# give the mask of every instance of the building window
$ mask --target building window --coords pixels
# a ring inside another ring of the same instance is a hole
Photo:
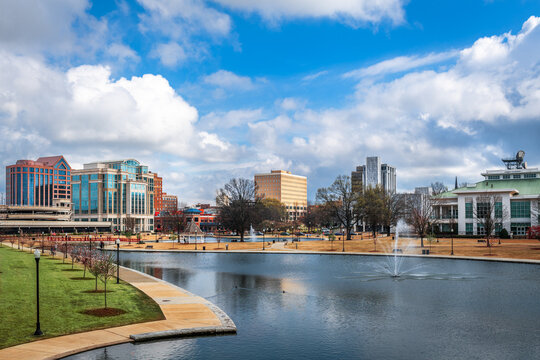
[[[495,218],[502,218],[503,215],[502,202],[496,202],[494,212]]]
[[[472,203],[466,203],[465,206],[465,217],[471,219],[473,218],[473,212]]]
[[[513,179],[521,179],[521,175],[519,174],[514,174],[513,177]]]
[[[503,179],[509,179],[512,177],[509,175],[503,175]]]
[[[531,225],[530,223],[511,223],[511,231],[513,234],[514,235],[521,236],[526,235],[526,233],[528,229]]]
[[[524,174],[524,178],[527,179],[536,178],[537,176],[537,174]]]
[[[488,175],[488,180],[499,180],[500,178],[500,176],[490,175],[489,177]]]
[[[530,216],[530,201],[512,201],[511,204],[511,218],[529,218]]]

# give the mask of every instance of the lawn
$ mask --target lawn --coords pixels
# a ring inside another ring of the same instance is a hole
[[[95,288],[95,279],[86,271],[86,276],[90,280],[73,280],[83,276],[82,267],[75,264],[75,271],[71,271],[71,262],[62,265],[62,259],[53,259],[49,256],[42,256],[40,262],[40,324],[44,335],[40,337],[33,336],[36,326],[36,268],[33,254],[0,245],[0,349],[18,344],[50,337],[141,322],[165,319],[158,305],[146,295],[129,284],[121,281],[118,286],[115,279],[109,281],[107,287],[107,307],[123,309],[126,313],[114,316],[100,317],[84,314],[84,310],[104,308],[104,293],[87,293]],[[98,281],[98,288],[103,290],[103,283]]]

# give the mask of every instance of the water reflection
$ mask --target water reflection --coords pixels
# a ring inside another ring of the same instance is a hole
[[[537,300],[540,293],[539,266],[531,265],[407,258],[403,268],[412,270],[397,279],[376,271],[378,258],[357,256],[328,256],[287,254],[145,253],[134,253],[122,255],[124,265],[162,278],[187,290],[207,298],[220,307],[234,320],[238,328],[237,336],[173,340],[136,346],[127,344],[94,351],[72,357],[78,359],[147,359],[209,358],[232,359],[325,359],[329,358],[406,359],[440,359],[477,357],[495,359],[520,358],[540,358],[540,348],[531,344],[540,343],[537,321],[540,317]]]

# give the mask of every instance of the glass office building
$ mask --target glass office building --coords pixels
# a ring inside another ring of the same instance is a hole
[[[61,203],[68,203],[71,198],[71,167],[63,156],[54,156],[50,157],[41,157],[35,161],[29,160],[19,160],[13,165],[6,166],[6,205],[29,206],[52,206]]]
[[[130,159],[116,161],[98,162],[83,165],[83,170],[72,170],[72,192],[73,216],[75,221],[111,221],[113,230],[123,231],[130,230],[136,232],[154,230],[154,174],[148,171],[148,167],[140,164],[137,160]]]

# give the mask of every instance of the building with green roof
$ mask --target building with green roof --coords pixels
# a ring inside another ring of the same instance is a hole
[[[483,223],[479,218],[490,202],[494,205],[494,210],[491,215],[495,224],[494,235],[498,234],[503,228],[515,236],[524,236],[528,228],[539,224],[540,194],[540,170],[536,168],[526,168],[526,163],[515,168],[511,165],[502,170],[488,170],[481,174],[485,180],[440,194],[435,198],[434,207],[440,232],[448,233],[452,232],[461,235],[486,235]]]

